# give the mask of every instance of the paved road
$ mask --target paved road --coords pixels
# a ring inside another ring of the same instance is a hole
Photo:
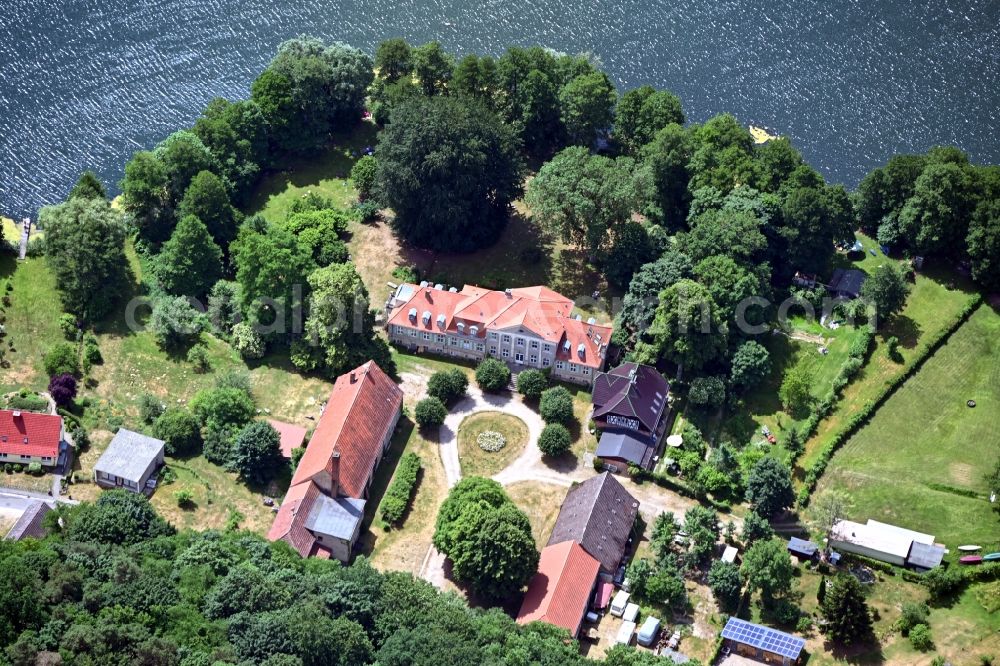
[[[51,504],[55,502],[73,505],[79,504],[78,500],[71,500],[64,498],[54,498],[44,493],[40,493],[4,487],[0,487],[0,507],[15,508],[22,510],[28,506],[32,501],[37,500],[45,501]]]

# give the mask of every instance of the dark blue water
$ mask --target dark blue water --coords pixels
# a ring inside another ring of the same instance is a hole
[[[593,52],[622,89],[648,83],[678,92],[691,120],[730,110],[745,122],[763,124],[791,137],[810,161],[830,179],[851,184],[895,152],[923,150],[939,142],[958,145],[979,162],[1000,162],[1000,0],[756,0],[531,0],[364,0],[131,0],[0,0],[0,213],[20,216],[65,196],[81,169],[93,168],[110,184],[119,181],[127,157],[191,122],[212,96],[245,97],[251,80],[285,38],[305,33],[344,41],[371,51],[379,40],[401,34],[415,43],[439,38],[450,50],[498,53],[509,44],[541,44],[566,52]]]

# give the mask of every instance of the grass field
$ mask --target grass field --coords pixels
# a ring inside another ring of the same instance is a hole
[[[460,424],[458,432],[458,443],[460,460],[463,476],[473,476],[490,477],[504,469],[523,452],[528,442],[528,430],[526,425],[520,418],[498,412],[479,412],[468,417]],[[498,432],[506,439],[506,445],[497,452],[484,451],[477,443],[477,436],[486,431]]]
[[[951,548],[964,543],[992,544],[1000,540],[1000,525],[985,496],[987,489],[982,477],[993,465],[1000,454],[1000,316],[985,305],[910,379],[878,411],[870,422],[834,456],[816,491],[835,489],[847,491],[854,505],[850,517],[862,521],[870,517],[931,534]],[[979,494],[976,499],[932,487],[931,483]],[[967,399],[975,399],[978,407],[971,409],[966,406]]]
[[[13,349],[8,348],[7,356],[10,366],[2,374],[0,381],[0,391],[7,392],[25,387],[34,390],[44,390],[49,382],[42,365],[42,355],[51,345],[64,339],[57,322],[62,311],[53,275],[49,272],[44,258],[29,258],[19,263],[10,253],[0,253],[0,279],[9,277],[14,290],[10,292],[11,304],[6,310],[5,324],[8,335],[3,344],[13,343]]]

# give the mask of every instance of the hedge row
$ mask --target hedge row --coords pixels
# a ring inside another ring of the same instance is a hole
[[[380,509],[382,520],[388,524],[395,525],[403,518],[410,501],[421,467],[421,459],[417,454],[410,452],[403,455],[398,464],[395,479],[387,490],[382,501]]]
[[[874,399],[865,403],[858,412],[852,415],[841,429],[831,437],[805,475],[804,484],[798,494],[798,503],[801,508],[808,506],[809,498],[834,453],[866,424],[872,416],[895,392],[902,385],[921,369],[922,365],[963,325],[982,304],[984,298],[978,293],[961,310],[950,325],[939,332],[905,371],[887,383]]]
[[[871,349],[874,338],[874,328],[870,325],[866,325],[860,328],[860,335],[851,344],[848,357],[844,362],[839,371],[832,381],[831,389],[820,401],[815,407],[808,418],[797,431],[795,437],[791,437],[785,442],[785,446],[792,451],[792,464],[796,461],[803,449],[805,444],[816,432],[821,421],[829,416],[834,410],[841,397],[843,391],[862,368]],[[789,445],[794,441],[795,446]]]

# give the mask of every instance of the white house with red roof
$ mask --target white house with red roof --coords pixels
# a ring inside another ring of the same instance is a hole
[[[337,379],[316,429],[295,471],[289,488],[267,536],[270,541],[285,540],[303,557],[316,556],[349,561],[362,521],[372,477],[388,447],[402,410],[402,391],[372,360]]]
[[[460,291],[426,283],[418,285],[406,283],[397,287],[386,303],[386,325],[390,340],[398,345],[418,351],[478,360],[489,356],[501,359],[514,367],[551,369],[552,377],[589,386],[604,364],[613,328],[572,315],[573,301],[544,286],[510,289],[498,291],[467,285]]]
[[[55,467],[59,461],[61,449],[65,444],[65,434],[63,420],[60,416],[19,410],[0,410],[0,464],[24,464],[39,463],[44,467]]]

